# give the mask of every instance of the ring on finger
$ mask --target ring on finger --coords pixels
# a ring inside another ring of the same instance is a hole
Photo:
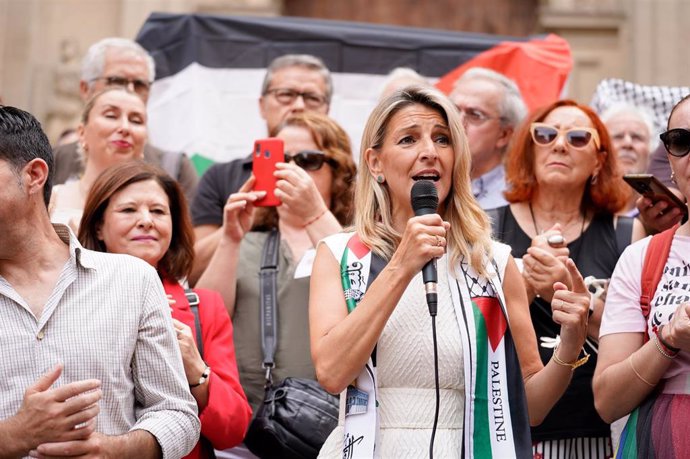
[[[442,240],[440,236],[436,235],[436,246],[442,246]]]
[[[555,246],[559,246],[566,242],[563,236],[559,234],[555,234],[553,235],[552,235],[547,238],[547,242],[550,246],[554,247]]]

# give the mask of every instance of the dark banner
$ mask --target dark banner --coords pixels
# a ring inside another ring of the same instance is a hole
[[[385,74],[395,67],[411,67],[424,76],[439,77],[481,52],[505,40],[518,41],[523,39],[512,37],[348,22],[285,17],[266,18],[233,16],[185,15],[154,13],[147,19],[136,40],[152,53],[156,61],[158,75],[162,78],[178,72],[193,62],[212,68],[265,68],[271,60],[283,54],[302,53],[315,55],[322,58],[331,71],[341,73]]]

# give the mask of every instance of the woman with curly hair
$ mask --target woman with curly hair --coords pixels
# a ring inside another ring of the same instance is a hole
[[[279,240],[276,306],[278,310],[278,337],[272,374],[273,380],[278,381],[288,377],[317,379],[310,355],[308,320],[309,285],[314,248],[319,240],[342,229],[351,220],[355,169],[349,139],[343,129],[327,116],[309,112],[289,116],[271,135],[283,140],[286,163],[277,163],[275,196],[282,202],[276,207],[256,207],[252,204],[266,193],[252,190],[255,178],[251,177],[238,192],[230,195],[225,206],[221,238],[208,266],[196,286],[220,291],[233,321],[238,364],[243,387],[255,412],[263,400],[266,372],[263,363],[260,311],[260,289],[259,274],[264,248],[272,231],[279,230]]]

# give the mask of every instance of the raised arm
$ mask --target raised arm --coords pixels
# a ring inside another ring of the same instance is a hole
[[[278,180],[276,186],[276,195],[281,201],[280,211],[283,215],[287,214],[297,219],[307,232],[307,233],[314,248],[321,239],[341,231],[342,227],[336,218],[330,211],[311,176],[303,169],[291,163],[278,163],[275,175]]]
[[[571,367],[558,363],[552,358],[545,367],[542,363],[538,350],[535,332],[531,322],[527,297],[522,282],[522,277],[514,261],[511,257],[507,266],[503,285],[509,314],[511,331],[514,338],[525,384],[529,415],[531,425],[539,425],[566,390],[570,382],[573,371]],[[570,292],[563,283],[555,283],[552,304],[554,321],[561,325],[561,343],[554,352],[560,361],[570,363],[577,361],[585,339],[587,326],[587,313],[589,306],[589,294],[579,273],[572,260],[568,260],[565,265],[574,281],[575,288]]]
[[[341,283],[339,262],[324,244],[319,245],[311,277],[310,302],[310,324],[311,350],[318,380],[325,389],[332,393],[339,393],[357,376],[366,363],[389,318],[410,281],[428,260],[444,255],[445,235],[448,224],[443,222],[440,216],[434,214],[410,219],[398,248],[387,265],[378,276],[352,313],[348,314]],[[437,246],[437,236],[443,239],[443,246]]]
[[[224,208],[224,218],[218,242],[210,261],[208,265],[196,284],[197,287],[216,291],[220,293],[229,315],[233,316],[236,294],[236,277],[241,242],[244,236],[251,228],[255,209],[253,203],[266,193],[250,191],[254,182],[253,176],[244,184],[237,193],[232,194]]]
[[[234,183],[239,177],[234,171],[238,170],[240,160],[235,160],[228,164],[215,164],[206,171],[198,182],[198,187],[193,201],[190,206],[190,210],[194,226],[195,243],[194,248],[195,254],[193,267],[188,279],[191,286],[195,286],[198,280],[208,265],[214,253],[220,239],[223,220],[223,211],[230,194],[226,186],[227,182]]]

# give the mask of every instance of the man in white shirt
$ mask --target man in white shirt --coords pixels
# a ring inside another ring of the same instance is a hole
[[[38,122],[31,114],[12,107],[0,106],[0,271],[0,347],[3,351],[0,367],[0,457],[85,457],[179,458],[191,451],[199,437],[200,427],[195,403],[188,388],[166,298],[156,271],[144,262],[133,257],[100,253],[84,249],[66,226],[51,224],[47,208],[51,193],[53,157],[49,143]]]

